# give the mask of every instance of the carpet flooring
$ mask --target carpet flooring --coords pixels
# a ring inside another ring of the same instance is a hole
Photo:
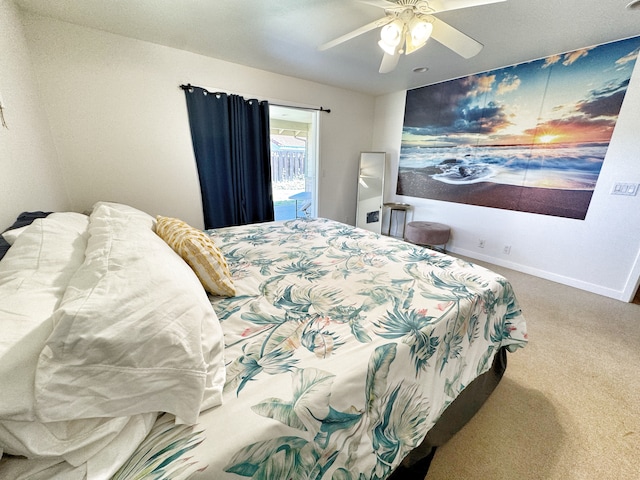
[[[484,264],[511,281],[527,321],[530,341],[527,347],[508,355],[508,366],[503,380],[476,416],[445,445],[437,450],[424,480],[489,480],[512,479],[525,480],[640,479],[640,305],[618,301],[500,267]]]

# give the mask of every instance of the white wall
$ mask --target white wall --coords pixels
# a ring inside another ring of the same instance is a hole
[[[640,69],[636,65],[585,221],[402,196],[396,195],[398,163],[404,115],[405,91],[379,97],[376,102],[373,149],[389,152],[389,174],[386,195],[387,200],[407,202],[414,206],[413,219],[442,222],[451,226],[452,236],[447,248],[453,252],[535,275],[596,293],[625,301],[630,301],[637,287],[640,274],[640,195],[632,197],[609,195],[614,182],[640,182]],[[505,245],[511,245],[511,252],[508,256],[502,252]],[[478,239],[486,239],[485,248],[478,248]]]
[[[40,89],[66,179],[74,209],[80,211],[90,207],[96,200],[110,200],[129,204],[153,214],[176,216],[200,228],[203,224],[198,178],[192,147],[184,95],[178,85],[188,83],[210,89],[253,95],[258,98],[295,104],[321,106],[332,109],[330,114],[322,113],[320,121],[320,146],[319,215],[348,223],[355,223],[357,168],[360,151],[370,148],[375,99],[367,95],[250,68],[175,49],[23,13],[25,33]]]
[[[0,219],[6,222],[24,209],[86,209],[99,199],[128,203],[155,214],[178,216],[198,227],[202,225],[199,189],[183,94],[177,85],[186,83],[253,95],[270,100],[331,108],[332,114],[321,114],[319,215],[350,223],[355,221],[357,163],[360,151],[388,151],[387,201],[405,201],[414,205],[414,218],[437,220],[452,226],[453,234],[449,250],[623,300],[631,299],[640,276],[640,198],[608,195],[614,181],[640,182],[640,136],[636,135],[640,119],[640,74],[635,70],[586,220],[582,221],[399,196],[395,194],[405,95],[405,91],[374,98],[365,95],[266,72],[185,52],[23,13],[24,28],[19,27],[17,11],[10,1],[0,0],[0,52],[4,61],[0,74],[0,90],[7,106],[10,131],[0,131],[3,174],[0,178]],[[71,200],[66,199],[57,166],[56,151]],[[35,89],[27,55],[31,58],[38,85]],[[487,240],[484,250],[477,247],[479,237]],[[506,244],[512,247],[510,256],[501,252]],[[40,104],[44,105],[51,131],[45,121]]]
[[[12,2],[7,0],[0,0],[0,93],[5,107],[4,114],[8,129],[0,127],[0,231],[13,222],[19,213],[30,210],[64,210],[69,208],[69,201],[59,169],[56,153],[44,111],[41,104],[32,69],[18,11]]]

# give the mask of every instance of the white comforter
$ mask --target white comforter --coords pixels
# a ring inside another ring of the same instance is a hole
[[[0,265],[0,453],[29,458],[4,457],[0,462],[0,478],[17,478],[24,473],[47,468],[46,479],[57,471],[61,478],[109,478],[148,433],[159,411],[175,414],[179,422],[194,423],[201,410],[220,404],[225,376],[221,327],[202,286],[187,264],[154,233],[154,218],[133,208],[116,204],[98,203],[89,217],[73,213],[57,213],[36,221],[20,235]]]

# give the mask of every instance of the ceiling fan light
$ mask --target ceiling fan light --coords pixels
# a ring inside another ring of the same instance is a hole
[[[385,52],[391,55],[395,54],[402,41],[403,37],[404,23],[397,19],[386,25],[381,29],[379,45]]]
[[[421,43],[424,44],[430,37],[433,29],[433,25],[429,22],[418,17],[414,17],[410,23],[409,27],[411,35],[412,43],[417,44]]]
[[[409,23],[407,33],[405,54],[409,54],[424,46],[427,41],[430,37],[433,29],[432,23],[424,19],[417,16],[414,16]]]

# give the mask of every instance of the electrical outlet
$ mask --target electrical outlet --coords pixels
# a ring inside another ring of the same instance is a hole
[[[484,248],[485,246],[485,240],[483,239],[479,239],[478,243],[478,247],[480,248]]]
[[[511,251],[511,246],[509,245],[505,245],[503,248],[503,253],[507,255],[509,255]]]

